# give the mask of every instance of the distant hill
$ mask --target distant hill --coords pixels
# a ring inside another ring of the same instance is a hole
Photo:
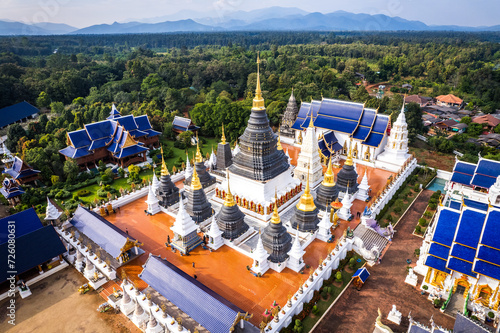
[[[247,11],[236,11],[230,12],[213,10],[205,12],[183,10],[174,14],[159,16],[147,19],[139,19],[125,23],[101,24],[79,29],[63,24],[44,23],[32,25],[5,20],[0,22],[0,35],[28,35],[69,34],[122,34],[145,33],[191,32],[220,31],[301,31],[305,30],[320,31],[420,31],[500,31],[500,25],[486,27],[472,27],[452,25],[428,25],[419,21],[412,21],[397,17],[392,17],[381,14],[372,15],[368,14],[357,14],[341,11],[326,14],[317,12],[309,13],[294,7],[269,7],[262,9]]]
[[[92,26],[74,31],[72,34],[121,34],[144,33],[164,33],[168,32],[191,31],[199,32],[206,31],[210,31],[214,30],[214,27],[209,26],[198,23],[190,19],[174,21],[168,21],[154,24],[137,22],[123,23],[118,23],[116,22],[110,25],[106,24]]]

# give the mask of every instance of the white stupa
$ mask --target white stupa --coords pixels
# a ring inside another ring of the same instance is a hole
[[[294,171],[294,178],[299,179],[304,185],[308,172],[310,175],[310,186],[313,188],[323,180],[323,170],[319,154],[318,140],[316,134],[315,127],[313,126],[312,111],[311,112],[311,119],[304,138],[301,145],[301,149],[297,161],[297,165]]]
[[[327,242],[331,237],[331,228],[333,224],[333,223],[330,222],[330,216],[331,212],[325,211],[323,217],[318,225],[318,231],[317,238],[322,241]]]
[[[150,184],[149,187],[148,196],[146,202],[148,206],[147,208],[147,212],[152,215],[153,215],[161,211],[158,198],[156,196],[153,191],[153,188]]]
[[[123,289],[123,296],[120,302],[120,311],[127,316],[128,315],[134,311],[135,307],[134,301],[131,298],[128,292],[125,292],[125,289]]]
[[[260,232],[259,230],[259,237],[258,242],[256,247],[252,253],[253,263],[251,269],[254,273],[263,275],[269,268],[269,264],[268,260],[269,254],[264,248]]]
[[[185,177],[185,179],[187,179],[192,176],[193,171],[192,166],[191,166],[188,154],[186,154],[187,159],[186,160]]]
[[[291,167],[291,163],[292,159],[289,154],[288,147],[286,150],[286,155],[288,159],[288,163],[290,164]]]
[[[488,197],[490,204],[495,205],[499,205],[500,203],[500,176],[498,176],[495,183],[491,186],[488,193]]]
[[[235,147],[232,151],[232,155],[235,156],[238,152],[239,154],[240,149],[238,144],[236,141]]]
[[[209,160],[206,162],[208,162],[208,166],[210,169],[214,169],[216,166],[217,161],[216,156],[216,155],[213,150],[213,146],[212,148],[212,151]]]
[[[383,153],[377,156],[377,160],[388,163],[397,165],[401,167],[410,156],[408,153],[408,132],[407,125],[405,117],[405,102],[403,99],[403,105],[400,113],[397,119],[392,126],[387,142]]]
[[[48,221],[53,221],[58,220],[62,213],[63,212],[58,211],[58,209],[53,205],[48,197],[47,198],[47,203],[45,220]]]
[[[365,167],[365,172],[361,182],[358,186],[358,190],[356,194],[356,198],[360,200],[365,201],[368,199],[369,195],[368,196],[368,191],[370,187],[368,183],[367,170]]]
[[[347,221],[352,216],[350,208],[351,209],[354,198],[353,196],[349,194],[348,188],[347,186],[347,191],[343,198],[341,202],[343,204],[342,208],[339,209],[337,213],[338,217],[342,219]]]
[[[160,182],[157,177],[153,168],[153,176],[152,185],[153,193],[156,194],[157,194],[160,186]]]
[[[84,276],[89,280],[94,277],[95,269],[95,267],[88,257],[86,259],[86,264],[84,272]]]
[[[219,228],[215,219],[215,213],[212,218],[212,222],[209,230],[207,234],[209,238],[208,246],[214,250],[216,250],[225,244],[224,243],[222,236],[223,233]]]
[[[142,327],[143,322],[144,322],[148,319],[148,315],[146,314],[144,310],[139,303],[140,302],[136,302],[135,310],[132,317],[132,322],[138,327]]]
[[[83,263],[84,257],[80,250],[76,250],[77,254],[76,252],[75,268],[80,272],[83,265]]]
[[[171,243],[171,247],[177,249],[185,254],[188,253],[202,242],[201,238],[198,236],[197,231],[198,227],[195,222],[185,209],[184,206],[182,197],[180,197],[179,204],[179,208],[174,225],[170,228],[174,233],[174,238]]]
[[[287,264],[287,267],[291,269],[296,272],[299,272],[305,265],[305,263],[303,259],[303,255],[306,253],[302,248],[299,238],[299,233],[298,228],[297,230],[294,242],[289,252],[287,253],[289,257]]]
[[[156,319],[153,314],[152,311],[150,311],[149,318],[146,330],[145,332],[148,333],[161,333],[165,331],[163,327],[161,327],[161,326]]]

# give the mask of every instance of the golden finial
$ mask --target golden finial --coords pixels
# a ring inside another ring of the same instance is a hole
[[[279,127],[277,141],[277,150],[283,150],[280,139],[280,125]]]
[[[313,122],[313,114],[312,105],[311,108],[311,115],[310,119],[311,117],[308,127],[314,127]]]
[[[203,162],[203,158],[201,154],[199,146],[198,133],[196,133],[197,149],[196,154],[195,163],[198,163]]]
[[[257,80],[256,85],[255,96],[253,100],[253,109],[258,109],[260,110],[265,108],[264,100],[262,96],[261,88],[260,83],[260,59],[258,54],[257,57]]]
[[[224,206],[231,207],[235,205],[235,202],[232,194],[230,190],[229,177],[229,171],[227,174],[227,182],[228,186],[227,187],[227,191],[226,196],[224,202]]]
[[[314,199],[310,192],[309,177],[310,168],[308,166],[308,170],[306,182],[306,187],[304,191],[304,192],[300,198],[299,202],[296,206],[298,210],[305,211],[312,211],[316,209],[316,207],[314,203]]]
[[[328,161],[328,165],[327,170],[324,176],[324,179],[322,183],[324,186],[331,187],[336,185],[336,184],[334,180],[334,174],[332,169],[331,156]]]
[[[352,137],[351,140],[348,153],[346,161],[344,164],[350,166],[354,165],[353,164],[352,151]]]
[[[226,140],[224,130],[224,126],[222,123],[222,133],[221,142],[222,144],[226,144]]]
[[[193,168],[193,172],[191,182],[191,189],[193,190],[197,190],[202,189],[202,186],[196,170],[196,166],[194,167]]]
[[[161,176],[166,176],[170,175],[169,171],[164,160],[163,153],[163,149],[161,145],[162,164],[161,171]],[[153,171],[154,173],[154,170]]]
[[[278,206],[277,193],[275,189],[275,201],[273,213],[271,220],[271,223],[276,224],[282,223],[278,213]]]

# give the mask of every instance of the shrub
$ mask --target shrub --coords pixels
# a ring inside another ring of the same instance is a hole
[[[72,196],[71,192],[64,190],[60,190],[55,196],[56,199],[64,199],[68,198]]]
[[[317,305],[314,305],[312,309],[313,314],[317,315],[318,313],[319,315],[319,308],[318,310]],[[324,298],[326,298],[325,296]]]
[[[427,290],[428,290],[428,286],[426,285],[425,284],[422,288],[422,289]]]
[[[83,189],[85,190],[79,190],[77,193],[78,196],[81,197],[88,196],[90,193],[90,191]]]
[[[421,255],[420,254],[420,248],[418,248],[414,250],[414,254],[417,256]]]
[[[417,233],[421,233],[422,232],[421,229],[420,225],[417,225],[415,228],[415,232]]]
[[[335,275],[336,281],[338,282],[342,282],[342,274],[339,270]]]
[[[349,262],[349,266],[352,270],[355,266],[356,264],[356,259],[354,257],[350,259]]]
[[[437,207],[437,203],[429,203],[429,207],[431,210],[435,210]]]
[[[416,184],[414,187],[414,191],[416,192],[420,191],[420,184]]]
[[[494,318],[494,313],[490,311],[489,313],[488,311],[488,317],[492,319]]]
[[[387,221],[392,222],[393,220],[393,219],[392,215],[389,215],[386,219]]]
[[[433,214],[431,213],[433,212],[426,211],[423,215],[425,216],[423,217],[430,218],[431,218]]]
[[[108,192],[105,189],[101,188],[97,190],[97,194],[98,196],[103,198],[107,197]]]
[[[395,206],[393,209],[394,212],[399,214],[400,212],[401,214],[402,209],[403,208],[399,206]]]
[[[425,226],[423,227],[427,226],[428,223],[426,219],[424,218],[420,218],[418,221],[418,222],[420,226]]]
[[[295,321],[295,325],[293,329],[294,332],[298,333],[302,333],[303,329],[301,320],[300,319],[296,319]]]

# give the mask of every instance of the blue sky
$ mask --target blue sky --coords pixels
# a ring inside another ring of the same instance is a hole
[[[321,12],[325,13],[341,10],[358,13],[381,14],[400,17],[411,20],[418,20],[430,25],[441,24],[451,24],[469,26],[495,25],[500,24],[500,0],[494,0],[354,0],[312,0],[306,1],[300,0],[173,0],[0,0],[0,19],[29,22],[45,22],[64,23],[78,27],[83,27],[95,24],[119,22],[131,19],[138,19],[162,16],[176,13],[181,10],[191,10],[206,12],[208,16],[223,15],[228,12],[238,10],[250,10],[272,6],[297,7],[309,12]]]

